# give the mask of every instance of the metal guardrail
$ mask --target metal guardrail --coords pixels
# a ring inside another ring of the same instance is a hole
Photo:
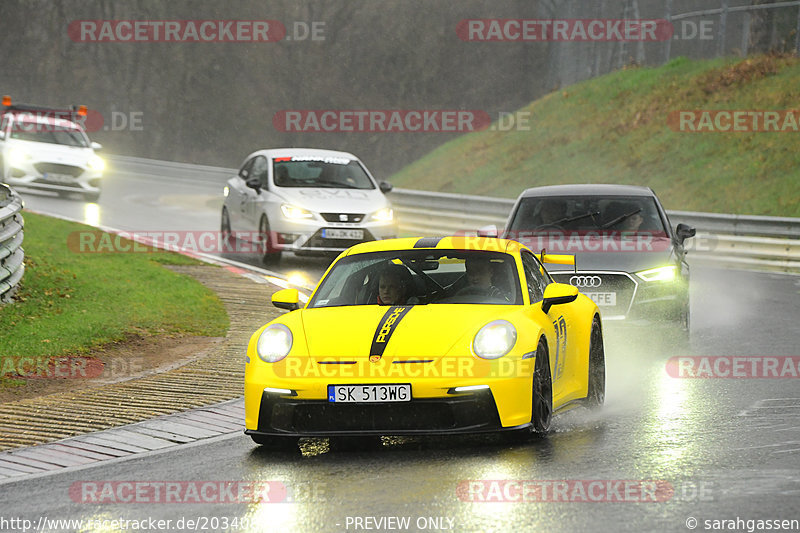
[[[800,218],[775,217],[668,211],[671,224],[685,223],[697,229],[697,237],[687,242],[690,260],[734,268],[800,273]],[[515,199],[422,191],[396,188],[388,194],[397,214],[401,233],[408,235],[432,236],[474,231],[481,227],[493,224],[500,228],[504,227]],[[124,156],[108,156],[113,166],[120,170],[176,179],[188,179],[223,185],[230,176],[236,173],[236,169],[146,159]]]
[[[686,243],[690,261],[734,268],[800,273],[800,218],[753,216],[673,211],[668,211],[671,224],[685,223],[697,229],[697,236]],[[474,232],[479,228],[492,224],[503,228],[516,200],[454,194],[427,192],[402,189],[395,189],[389,194],[397,214],[401,233],[419,235],[437,235]]]
[[[0,184],[0,303],[8,302],[16,291],[19,282],[22,278],[24,273],[24,251],[22,247],[24,222],[21,213],[23,206],[23,200],[11,188],[4,184]]]

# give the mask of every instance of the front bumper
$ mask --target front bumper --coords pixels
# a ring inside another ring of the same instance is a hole
[[[43,161],[27,162],[21,164],[8,166],[5,171],[6,175],[5,181],[12,186],[59,192],[71,192],[97,194],[101,193],[102,172],[79,166],[54,163]]]
[[[606,324],[616,324],[634,327],[657,327],[681,322],[688,311],[689,300],[687,283],[681,279],[671,282],[647,282],[638,278],[635,274],[615,271],[592,270],[575,272],[559,271],[550,273],[555,281],[578,286],[580,291],[596,301]],[[602,295],[611,293],[615,295],[615,305],[607,305],[608,301]],[[583,287],[573,281],[585,280],[593,282],[594,287]]]
[[[467,393],[456,394],[440,398],[416,398],[409,402],[357,404],[345,404],[331,403],[325,400],[301,400],[264,391],[260,405],[257,430],[247,429],[245,434],[260,436],[322,437],[329,436],[410,435],[431,435],[466,434],[515,430],[527,427],[529,423],[511,427],[502,426],[493,395],[489,389]]]
[[[295,364],[288,358],[274,365],[251,359],[245,370],[245,403],[246,429],[257,434],[307,436],[347,435],[387,435],[470,433],[511,429],[530,424],[532,379],[535,357],[523,359],[508,355],[497,360],[479,360],[471,356],[443,358],[433,362],[394,363],[386,357],[376,364],[365,361],[354,364],[322,364],[310,359],[294,358]],[[328,386],[333,385],[366,385],[410,384],[412,394],[409,402],[341,403],[328,401]],[[472,387],[472,390],[455,392],[457,387]]]
[[[304,221],[291,221],[284,219],[271,219],[271,232],[270,237],[273,249],[292,252],[326,253],[331,252],[339,253],[359,243],[380,240],[395,238],[398,233],[396,223],[382,223],[374,222],[354,224],[342,223],[334,223],[316,220]],[[343,230],[347,233],[353,231],[361,233],[361,238],[348,236],[332,238],[327,234],[331,231]]]

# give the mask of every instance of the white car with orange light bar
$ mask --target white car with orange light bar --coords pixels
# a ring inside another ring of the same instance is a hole
[[[385,195],[393,187],[387,182],[378,183],[359,159],[351,153],[316,149],[294,148],[265,150],[252,153],[247,157],[236,175],[229,179],[224,189],[224,203],[221,215],[221,233],[226,237],[256,242],[265,263],[278,261],[284,251],[306,254],[338,253],[357,243],[396,237],[397,228],[392,207]]]
[[[262,327],[252,335],[247,350],[245,377],[246,432],[259,445],[288,444],[300,436],[324,436],[446,434],[507,431],[542,434],[549,432],[552,414],[580,405],[595,407],[604,403],[605,367],[601,317],[597,305],[573,286],[553,282],[542,263],[574,264],[573,256],[555,255],[538,256],[516,241],[475,237],[399,238],[359,244],[342,253],[327,271],[305,306],[301,306],[297,289],[284,289],[273,294],[272,304],[291,311]]]
[[[89,201],[97,201],[101,192],[105,161],[94,152],[101,149],[101,144],[90,141],[81,123],[87,114],[85,106],[75,107],[71,109],[59,109],[23,104],[12,104],[10,97],[5,96],[0,111],[0,180],[14,186],[55,192],[61,195],[72,193],[80,194]]]

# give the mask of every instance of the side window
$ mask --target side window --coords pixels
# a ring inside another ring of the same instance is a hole
[[[523,251],[521,256],[522,258],[523,268],[528,288],[531,303],[542,301],[544,290],[548,283],[546,277],[542,274],[540,265],[533,255],[528,252]]]
[[[249,159],[241,168],[238,174],[242,179],[246,181],[249,177],[251,173],[252,166],[255,159]]]
[[[266,158],[262,156],[258,156],[253,160],[253,164],[250,173],[251,177],[260,179],[261,188],[266,189],[268,188],[268,164]]]

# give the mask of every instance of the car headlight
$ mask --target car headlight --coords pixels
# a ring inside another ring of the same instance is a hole
[[[649,282],[654,281],[661,281],[665,282],[674,281],[677,275],[677,267],[673,265],[671,266],[667,266],[650,269],[638,272],[635,274],[642,279]]]
[[[92,155],[87,161],[87,165],[91,170],[98,171],[103,171],[105,168],[105,161],[100,157],[96,155]]]
[[[12,148],[9,152],[8,156],[8,160],[11,166],[16,166],[23,165],[26,161],[31,159],[31,155],[23,149],[19,148]]]
[[[291,219],[308,219],[313,218],[313,213],[305,209],[287,204],[281,204],[281,210],[286,218]]]
[[[475,336],[472,344],[473,352],[478,356],[484,359],[497,359],[507,354],[514,346],[516,342],[517,334],[515,327],[509,322],[505,320],[495,320],[482,327]]]
[[[263,330],[258,339],[256,347],[259,356],[264,362],[274,363],[279,361],[286,357],[290,351],[293,343],[293,337],[289,328],[281,324],[273,324]]]
[[[371,218],[372,221],[383,222],[391,222],[393,219],[393,209],[386,207],[388,208],[383,208],[374,213]]]
[[[229,196],[230,190],[228,186],[226,185],[223,189],[223,195],[224,197],[228,197]]]

